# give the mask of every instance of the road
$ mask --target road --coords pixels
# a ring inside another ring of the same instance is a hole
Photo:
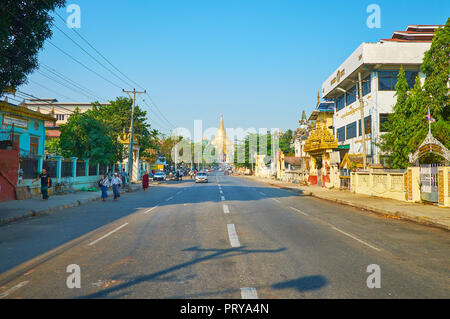
[[[23,221],[0,228],[0,298],[230,298],[293,299],[316,298],[450,298],[450,238],[448,232],[404,221],[388,219],[353,208],[276,188],[250,179],[211,174],[209,184],[196,184],[189,180],[158,185],[145,192],[128,193],[118,201],[98,202],[64,210],[56,214]],[[67,266],[76,264],[81,269],[81,288],[69,289],[67,285]],[[377,264],[381,272],[381,288],[368,288],[367,279],[371,273],[367,272],[367,266]]]

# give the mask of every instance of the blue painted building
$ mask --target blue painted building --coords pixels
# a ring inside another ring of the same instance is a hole
[[[24,107],[1,101],[0,104],[0,118],[1,122],[0,141],[10,141],[13,148],[20,151],[20,157],[43,157],[45,154],[45,122],[56,122],[56,120],[53,116],[30,110]]]

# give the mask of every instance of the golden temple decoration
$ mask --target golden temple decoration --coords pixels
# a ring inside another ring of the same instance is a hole
[[[317,125],[306,141],[304,148],[305,152],[312,152],[324,150],[329,149],[333,149],[338,147],[338,143],[332,133],[327,129],[325,125]]]
[[[130,142],[130,133],[127,133],[125,129],[126,128],[124,128],[122,133],[118,136],[118,142],[122,144],[129,144]],[[134,133],[133,140],[133,144],[135,145],[139,145],[139,141],[137,136]]]

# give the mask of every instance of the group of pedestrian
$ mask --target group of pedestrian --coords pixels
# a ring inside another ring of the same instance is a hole
[[[109,187],[111,187],[113,191],[114,200],[117,201],[120,197],[120,185],[122,184],[122,180],[123,179],[119,178],[119,174],[117,171],[113,176],[111,170],[109,170],[108,174],[105,174],[103,178],[99,183],[99,185],[101,188],[102,193],[101,197],[103,202],[105,202],[107,197],[108,197],[107,191]]]

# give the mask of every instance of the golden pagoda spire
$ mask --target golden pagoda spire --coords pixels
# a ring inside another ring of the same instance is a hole
[[[223,117],[223,113],[221,113],[220,125],[219,130],[224,130]]]

